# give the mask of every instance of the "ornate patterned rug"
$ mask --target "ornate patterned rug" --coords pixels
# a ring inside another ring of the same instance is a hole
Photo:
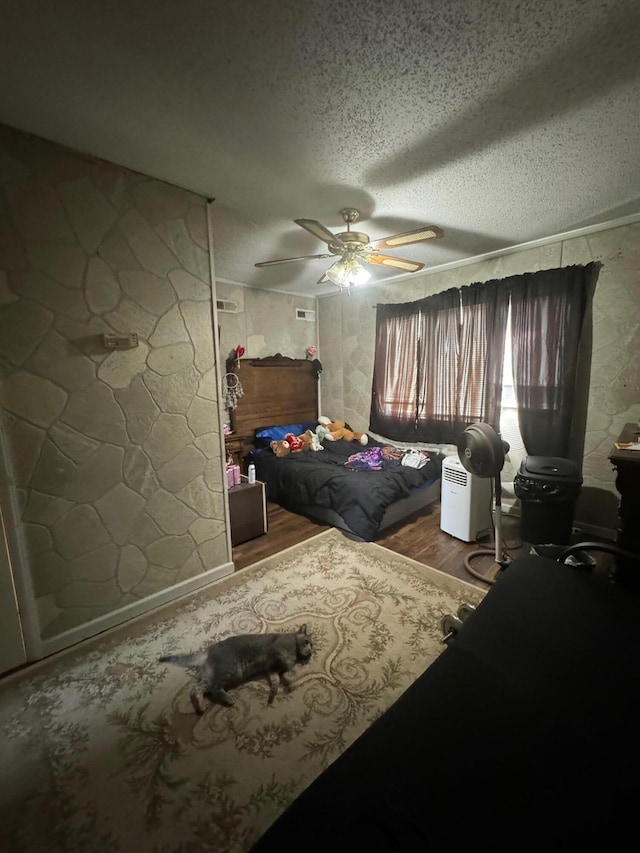
[[[0,848],[9,851],[124,853],[244,853],[288,804],[379,716],[443,650],[441,619],[464,603],[478,604],[485,591],[398,555],[373,543],[354,543],[332,529],[243,570],[192,597],[66,653],[0,685],[0,748],[3,759],[0,774]],[[312,663],[295,671],[292,692],[281,691],[269,706],[267,681],[250,683],[232,691],[236,702],[232,708],[213,705],[199,718],[188,699],[192,681],[189,671],[157,662],[160,655],[202,649],[212,642],[234,634],[292,631],[305,622],[315,641]]]

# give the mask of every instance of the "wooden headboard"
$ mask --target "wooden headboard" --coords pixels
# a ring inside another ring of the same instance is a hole
[[[318,382],[321,368],[317,360],[293,359],[277,354],[266,358],[256,359],[241,359],[239,365],[229,361],[227,371],[237,374],[245,394],[238,400],[236,408],[230,411],[231,428],[236,434],[253,438],[257,427],[295,423],[316,419],[318,415]]]

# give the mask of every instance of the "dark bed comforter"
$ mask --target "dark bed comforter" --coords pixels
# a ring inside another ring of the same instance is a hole
[[[354,534],[368,542],[374,538],[386,510],[391,504],[440,477],[443,455],[437,452],[430,452],[428,463],[419,470],[396,463],[382,470],[350,470],[344,464],[352,455],[381,445],[374,441],[364,447],[358,443],[340,440],[333,442],[325,442],[322,451],[301,451],[278,459],[269,448],[254,450],[251,455],[256,467],[256,477],[267,485],[267,498],[294,512],[311,506],[332,510],[340,515]]]

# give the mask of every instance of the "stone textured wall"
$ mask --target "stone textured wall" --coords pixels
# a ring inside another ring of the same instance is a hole
[[[214,360],[210,274],[205,199],[149,178],[72,152],[7,128],[0,128],[0,395],[5,443],[22,517],[22,538],[37,602],[42,637],[49,638],[228,561],[218,407],[218,379]],[[102,343],[103,332],[138,332],[138,348],[109,352]]]
[[[593,345],[583,469],[584,484],[576,515],[576,520],[615,530],[618,496],[615,487],[615,475],[607,457],[624,424],[640,418],[640,222],[480,262],[369,289],[355,290],[349,298],[344,294],[320,298],[318,317],[321,360],[325,369],[321,378],[322,408],[332,416],[346,419],[356,430],[368,429],[375,335],[375,304],[413,301],[449,288],[548,268],[599,261],[603,264],[594,296],[592,325]]]
[[[216,298],[234,301],[238,307],[238,313],[218,313],[218,323],[220,328],[221,354],[225,356],[238,345],[245,346],[245,357],[260,358],[280,353],[291,358],[304,358],[306,349],[310,345],[317,346],[317,301],[315,297],[307,297],[275,292],[269,292],[218,281],[216,285]],[[316,322],[296,319],[296,308],[316,311]]]

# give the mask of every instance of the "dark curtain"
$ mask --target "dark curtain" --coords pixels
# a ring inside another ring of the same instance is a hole
[[[462,316],[460,342],[460,356],[458,372],[458,410],[463,429],[472,423],[483,421],[499,431],[501,405],[505,338],[509,307],[509,293],[504,281],[494,280],[462,287],[460,292]]]
[[[468,424],[483,420],[498,428],[501,397],[505,328],[508,310],[508,291],[496,281],[460,288],[454,288],[412,303],[378,306],[370,430],[395,440],[455,443]]]
[[[483,420],[499,432],[505,337],[509,310],[511,306],[513,380],[522,437],[528,454],[569,457],[576,411],[576,379],[583,321],[601,264],[582,265],[542,271],[452,289],[416,302],[378,306],[370,430],[394,440],[455,443],[467,425]]]
[[[418,408],[412,439],[440,443],[456,442],[460,432],[458,406],[459,391],[458,386],[459,373],[461,314],[459,289],[455,288],[426,298],[418,303],[421,318],[419,344],[417,353],[418,365]]]
[[[420,313],[416,303],[377,305],[376,324],[376,335],[370,421],[370,429],[386,437],[402,440],[403,435],[415,435],[418,401],[417,395],[418,375],[417,343],[420,329]]]
[[[585,310],[601,265],[592,263],[585,266],[574,266],[525,274],[510,279],[513,369],[514,387],[518,408],[520,430],[528,454],[568,458],[570,454],[572,429],[576,394],[576,375],[579,347]]]

